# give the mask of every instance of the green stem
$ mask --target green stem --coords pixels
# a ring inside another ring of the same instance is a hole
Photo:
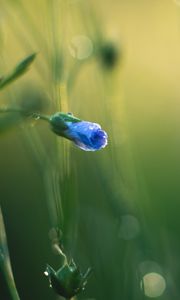
[[[20,300],[18,293],[15,286],[14,280],[11,273],[9,272],[8,267],[5,261],[1,261],[0,266],[0,271],[1,285],[3,292],[5,298],[6,296],[8,300]]]
[[[19,113],[23,115],[32,117],[34,119],[40,119],[48,121],[50,120],[50,116],[46,115],[44,115],[37,113],[33,112],[35,113],[30,113],[18,107],[2,107],[4,108],[0,108],[0,113]]]
[[[0,273],[1,291],[2,295],[1,296],[2,298],[4,294],[4,299],[11,300],[20,300],[16,287],[12,272],[9,254],[7,243],[6,235],[3,218],[2,213],[0,207]]]
[[[35,119],[41,119],[49,122],[50,118],[50,116],[44,115],[37,113],[32,113],[30,116]]]

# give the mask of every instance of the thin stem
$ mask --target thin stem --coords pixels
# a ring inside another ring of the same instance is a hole
[[[0,209],[0,271],[1,287],[5,295],[4,295],[6,299],[11,300],[20,300],[16,287],[12,272],[9,254],[7,243],[6,235],[3,218],[1,210],[1,207]]]
[[[2,254],[1,255],[0,272],[1,283],[1,287],[2,287],[4,293],[8,299],[9,300],[20,300],[12,275],[11,270],[9,270],[8,264]]]
[[[40,119],[48,121],[50,120],[50,116],[46,115],[43,115],[35,112],[31,113],[28,113],[28,112],[24,110],[19,107],[1,107],[0,109],[0,113],[19,113],[23,115],[32,117],[34,119]]]
[[[50,116],[44,115],[37,113],[32,113],[30,116],[35,119],[41,119],[47,121],[51,120],[50,119]]]
[[[66,256],[61,249],[58,244],[54,244],[53,246],[54,250],[56,250],[59,255],[62,256],[63,256],[64,260],[64,264],[68,264],[67,257]]]

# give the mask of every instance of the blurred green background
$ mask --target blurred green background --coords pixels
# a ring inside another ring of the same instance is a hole
[[[52,229],[59,226],[61,232],[60,241],[68,258],[72,257],[83,272],[91,265],[94,273],[89,280],[85,291],[77,296],[78,299],[89,300],[122,300],[157,298],[161,300],[180,299],[179,281],[180,277],[179,259],[180,247],[180,155],[180,139],[179,135],[180,123],[180,0],[115,0],[111,1],[55,0],[50,1],[0,0],[0,74],[5,74],[12,70],[17,62],[32,52],[38,52],[37,57],[27,74],[1,91],[1,106],[21,105],[30,110],[50,114],[60,110],[72,112],[82,119],[97,122],[108,132],[109,144],[105,149],[94,153],[88,153],[74,147],[70,142],[55,136],[44,121],[20,120],[19,115],[9,114],[0,117],[0,196],[13,271],[18,291],[22,300],[60,299],[49,287],[48,281],[43,274],[47,262],[57,269],[61,267],[62,259],[53,253],[51,243]],[[0,299],[5,300],[4,296],[0,294]]]

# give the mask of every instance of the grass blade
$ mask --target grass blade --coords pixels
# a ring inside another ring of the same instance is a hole
[[[7,243],[5,228],[1,209],[0,207],[0,284],[1,292],[4,296],[4,299],[11,300],[20,300],[15,284],[10,261],[9,253]]]
[[[6,76],[1,78],[0,83],[0,89],[4,88],[6,86],[12,82],[14,81],[25,73],[29,68],[29,67],[34,60],[36,56],[36,53],[34,53],[28,56],[19,63],[16,66],[12,72]]]

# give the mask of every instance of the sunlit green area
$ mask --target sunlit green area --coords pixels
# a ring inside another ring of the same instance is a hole
[[[0,84],[4,77],[12,72],[17,64],[32,53],[36,53],[36,57],[25,74],[10,83],[0,90],[0,193],[0,203],[4,220],[12,269],[20,300],[48,300],[61,299],[49,285],[48,279],[44,274],[47,263],[57,271],[63,264],[64,259],[60,249],[66,254],[69,263],[72,258],[83,273],[91,266],[92,273],[84,290],[71,300],[142,300],[154,298],[160,300],[180,300],[180,266],[180,105],[180,0],[107,0],[103,1],[87,0],[0,0]],[[77,148],[73,143],[54,134],[46,121],[30,117],[31,113],[37,112],[46,115],[51,115],[58,111],[70,112],[83,120],[99,123],[108,134],[108,146],[101,150],[93,152],[87,152]],[[1,113],[6,107],[20,107],[30,113],[25,118],[17,112]],[[0,300],[16,300],[6,294],[0,272]],[[0,226],[0,263],[4,232],[2,220]]]

